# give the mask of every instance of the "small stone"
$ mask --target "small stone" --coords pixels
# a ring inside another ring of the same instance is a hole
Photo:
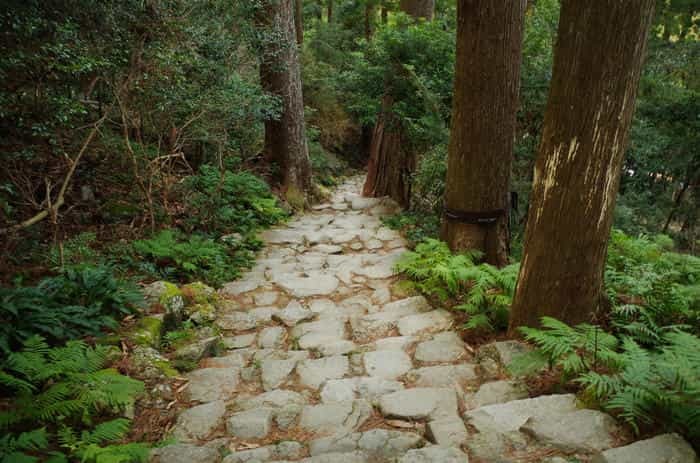
[[[265,437],[270,432],[272,424],[272,419],[274,414],[274,410],[267,408],[261,408],[237,413],[227,420],[227,430],[229,434],[237,438],[244,439],[256,439]]]
[[[238,368],[203,368],[188,373],[187,377],[189,381],[186,391],[190,401],[208,402],[220,400],[226,400],[232,397],[237,390],[238,384],[240,380],[240,372]]]
[[[311,360],[306,360],[300,363],[297,367],[297,371],[302,385],[315,389],[319,389],[324,382],[330,379],[336,379],[341,378],[349,373],[349,362],[347,357],[343,356],[334,356]]]
[[[218,357],[208,358],[204,360],[204,366],[208,368],[229,368],[236,367],[241,368],[247,366],[253,354],[253,351],[249,349],[238,349],[224,356]]]
[[[454,389],[446,388],[413,388],[399,391],[386,395],[382,396],[379,401],[379,407],[382,414],[387,417],[392,417],[402,419],[413,419],[417,420],[428,419],[435,419],[452,416],[458,413],[457,397]]]
[[[267,327],[260,331],[258,341],[258,345],[262,348],[278,349],[284,347],[287,336],[287,330],[279,326],[275,326],[273,327]]]
[[[246,334],[228,337],[224,337],[222,340],[224,346],[228,349],[239,349],[249,347],[255,342],[256,336],[255,332],[254,333]]]
[[[403,456],[399,459],[397,463],[468,463],[469,460],[467,455],[457,448],[452,447],[432,446],[410,450]]]
[[[518,341],[511,340],[509,341],[498,341],[487,344],[480,347],[476,355],[477,361],[481,364],[483,369],[492,377],[498,376],[500,372],[496,370],[492,364],[494,361],[497,366],[497,370],[505,370],[515,357],[529,352],[532,349],[527,345]]]
[[[221,461],[221,457],[217,449],[212,447],[206,446],[201,447],[190,444],[175,444],[157,448],[153,448],[150,453],[149,458],[149,463],[216,463]]]
[[[291,301],[285,308],[272,316],[274,319],[279,321],[290,327],[297,325],[301,321],[312,319],[315,314],[313,311],[303,308],[298,301]]]
[[[410,356],[402,350],[381,350],[365,353],[363,359],[365,369],[368,375],[389,379],[395,379],[407,373],[413,367]]]
[[[406,316],[399,320],[397,325],[400,334],[405,336],[408,335],[414,335],[426,333],[434,333],[447,330],[452,327],[453,321],[452,316],[445,310],[440,309],[420,314]]]
[[[219,340],[218,335],[213,337],[205,338],[188,345],[182,347],[176,350],[174,354],[174,359],[182,361],[197,362],[203,358],[214,355],[216,352]]]
[[[431,421],[428,424],[426,430],[427,432],[426,437],[431,441],[439,445],[451,447],[460,447],[466,442],[468,435],[466,427],[462,419],[457,416],[453,416]]]
[[[607,450],[595,456],[591,463],[694,463],[698,461],[696,453],[690,445],[682,438],[679,435],[675,434],[664,434],[648,439],[636,442],[629,445]]]
[[[285,383],[290,377],[297,363],[297,360],[264,360],[261,365],[261,378],[264,390],[269,391],[276,389]]]
[[[210,435],[220,424],[226,412],[225,402],[221,401],[216,401],[196,406],[185,410],[179,415],[175,426],[173,429],[173,436],[182,442],[193,441],[204,439]]]
[[[274,315],[279,312],[279,308],[268,306],[262,307],[257,307],[249,311],[250,315],[254,317],[258,325],[267,323],[271,322]]]

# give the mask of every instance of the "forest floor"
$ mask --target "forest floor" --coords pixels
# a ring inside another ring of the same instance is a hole
[[[240,279],[224,286],[220,294],[226,298],[215,321],[224,334],[225,355],[205,359],[189,375],[184,393],[190,407],[182,410],[172,431],[177,443],[153,450],[152,461],[164,463],[301,461],[311,463],[398,462],[402,463],[541,462],[595,461],[653,461],[638,459],[659,446],[675,449],[674,435],[660,436],[665,442],[648,441],[606,452],[599,452],[628,443],[630,434],[606,413],[578,408],[574,394],[560,394],[530,398],[522,382],[508,378],[503,365],[527,347],[515,341],[493,342],[474,349],[463,341],[452,313],[432,306],[424,297],[407,292],[392,268],[407,246],[400,234],[381,225],[381,216],[396,212],[396,205],[385,199],[361,198],[362,177],[353,177],[336,189],[328,203],[315,206],[312,211],[262,235],[266,245],[255,267]]]

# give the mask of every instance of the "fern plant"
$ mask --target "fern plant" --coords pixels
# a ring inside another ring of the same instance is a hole
[[[80,341],[70,341],[63,347],[50,348],[42,338],[34,337],[27,340],[22,351],[9,354],[0,367],[0,386],[14,394],[9,407],[0,411],[0,432],[6,433],[0,442],[0,452],[11,454],[42,451],[55,462],[67,460],[61,454],[44,451],[50,447],[55,447],[54,441],[66,450],[69,455],[76,456],[87,462],[86,455],[95,455],[94,461],[143,461],[135,459],[107,460],[97,458],[99,445],[122,439],[128,430],[129,421],[124,419],[103,421],[103,417],[108,417],[130,405],[138,394],[143,391],[143,383],[120,374],[115,370],[105,368],[111,349],[103,346],[92,348]],[[41,430],[13,435],[9,432],[37,426],[45,426]],[[118,448],[114,448],[103,454],[114,456],[119,454]]]
[[[693,438],[700,437],[700,338],[686,332],[674,332],[663,335],[664,346],[659,349],[646,349],[631,338],[623,340],[622,351],[618,358],[618,368],[609,373],[591,371],[583,373],[578,380],[592,394],[608,409],[616,413],[638,431],[641,424],[660,422],[670,430],[674,430]]]
[[[571,378],[587,371],[595,371],[599,369],[614,366],[620,361],[617,351],[618,341],[616,337],[604,331],[598,326],[587,324],[582,324],[572,327],[560,321],[550,317],[543,317],[541,321],[542,329],[526,327],[517,328],[528,341],[532,342],[537,348],[530,352],[515,358],[509,367],[512,372],[519,374],[531,374],[545,367],[561,369],[566,378]]]
[[[128,314],[134,313],[142,302],[142,296],[133,283],[116,278],[109,267],[84,267],[79,269],[70,269],[60,275],[44,279],[35,287],[0,288],[0,351],[7,353],[21,346],[22,342],[35,335],[40,335],[54,345],[69,339],[81,338],[87,335],[98,336],[104,328],[115,329],[118,325],[117,320]]]
[[[396,268],[416,283],[417,288],[424,293],[436,296],[443,300],[453,298],[461,301],[453,308],[466,311],[470,316],[465,328],[493,330],[507,328],[509,309],[515,289],[519,267],[516,263],[499,270],[492,265],[475,263],[482,256],[479,251],[474,250],[454,255],[445,243],[434,239],[427,239],[417,245],[415,251],[405,253],[397,263]]]

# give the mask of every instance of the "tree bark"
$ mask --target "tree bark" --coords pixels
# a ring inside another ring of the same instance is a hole
[[[653,17],[654,0],[635,0],[627,3],[614,0],[590,0],[586,2],[563,0],[562,4],[551,87],[536,164],[519,281],[511,312],[510,331],[512,335],[518,326],[539,326],[541,316],[552,316],[570,324],[592,321],[602,301],[601,294],[607,245],[621,172],[649,30]]]
[[[295,14],[294,18],[296,37],[296,43],[300,45],[303,44],[304,35],[303,32],[303,0],[295,0],[295,6],[294,10]]]
[[[301,78],[297,47],[295,42],[296,34],[294,23],[294,8],[295,0],[266,0],[257,18],[258,26],[268,35],[263,44],[263,58],[260,65],[261,83],[264,90],[279,97],[282,102],[282,111],[279,119],[266,121],[264,155],[267,160],[277,165],[278,171],[276,179],[281,185],[285,193],[289,193],[292,189],[303,195],[311,189],[311,169],[305,132],[304,109]]]
[[[368,175],[363,190],[363,195],[371,197],[389,196],[405,207],[409,206],[410,194],[410,175],[415,167],[415,157],[411,151],[406,149],[403,139],[403,131],[396,128],[400,123],[391,112],[392,102],[391,97],[385,96],[383,103],[383,110],[374,129],[370,146],[370,157],[368,165]]]
[[[374,4],[367,3],[365,7],[365,13],[364,17],[365,23],[365,37],[368,41],[371,40],[372,34],[372,17],[374,10]]]
[[[417,20],[422,18],[428,21],[432,21],[434,14],[435,0],[400,0],[400,10]]]
[[[505,2],[497,0],[459,0],[458,8],[456,67],[445,199],[446,212],[442,224],[442,236],[453,250],[476,249],[483,251],[487,262],[500,267],[508,263],[508,225],[509,189],[518,100],[525,3],[521,0]],[[464,218],[451,217],[450,211],[476,213],[473,217]]]
[[[331,24],[330,23],[332,22],[333,14],[333,0],[327,0],[327,23]]]
[[[376,121],[370,148],[370,158],[368,164],[368,173],[363,189],[363,195],[373,197],[389,196],[405,208],[410,207],[410,177],[415,167],[416,161],[416,155],[405,141],[404,130],[399,120],[393,116],[392,106],[393,100],[388,93],[384,98],[382,104],[382,109]],[[400,2],[401,10],[416,19],[423,18],[431,21],[433,14],[434,0],[411,0]]]
[[[382,5],[381,10],[381,20],[382,24],[387,24],[388,22],[388,8],[384,5]]]

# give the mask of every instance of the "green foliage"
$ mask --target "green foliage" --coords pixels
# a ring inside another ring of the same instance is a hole
[[[408,239],[413,243],[418,243],[430,238],[434,238],[439,235],[440,220],[438,216],[412,211],[405,211],[392,216],[383,217],[382,222],[387,226],[393,229],[398,230],[405,234]]]
[[[131,282],[116,278],[109,267],[84,267],[80,269],[70,269],[58,276],[46,278],[34,287],[0,288],[0,350],[6,352],[14,350],[25,340],[37,334],[46,338],[53,344],[70,339],[80,338],[89,335],[99,335],[104,328],[115,329],[118,325],[117,320],[135,311],[142,302],[142,295]]]
[[[527,340],[535,344],[536,350],[516,358],[509,368],[515,374],[532,374],[547,364],[559,368],[564,375],[564,380],[571,380],[583,386],[586,397],[594,399],[606,409],[617,414],[639,432],[641,426],[659,422],[667,429],[679,432],[693,439],[700,435],[700,338],[692,334],[677,330],[665,332],[654,347],[645,347],[629,336],[624,335],[619,338],[594,325],[584,324],[572,327],[550,317],[542,317],[542,329],[519,327]]]
[[[0,366],[0,385],[13,393],[13,399],[9,407],[0,411],[0,432],[6,433],[0,440],[0,455],[15,454],[27,451],[44,453],[57,461],[68,461],[60,454],[46,450],[55,442],[69,454],[85,461],[116,461],[127,462],[146,461],[147,448],[143,445],[116,446],[100,447],[104,443],[122,440],[129,430],[129,421],[121,418],[106,421],[102,418],[119,412],[132,404],[136,396],[143,391],[143,384],[139,381],[121,375],[114,370],[104,368],[110,356],[111,348],[103,346],[92,348],[79,341],[70,341],[63,347],[50,348],[41,337],[27,339],[21,352],[10,353]],[[44,426],[37,430],[10,434],[28,427]],[[33,461],[30,456],[24,455],[25,461]]]
[[[278,206],[277,200],[272,194],[268,185],[259,178],[247,172],[234,172],[227,170],[220,170],[213,166],[205,164],[200,167],[198,173],[187,178],[184,187],[187,192],[187,215],[185,222],[189,230],[197,229],[209,233],[237,233],[249,235],[261,227],[276,224],[288,215]]]
[[[551,317],[543,317],[541,321],[542,329],[523,327],[518,328],[525,338],[536,345],[538,349],[519,357],[509,366],[510,370],[519,374],[533,373],[545,366],[560,368],[567,379],[590,370],[615,365],[618,360],[615,350],[618,345],[618,341],[616,337],[604,331],[598,326],[587,324],[582,324],[575,327],[571,327]]]
[[[150,261],[150,267],[146,269],[167,279],[199,279],[215,285],[235,279],[240,273],[240,269],[250,265],[254,256],[253,252],[245,247],[238,249],[222,240],[218,242],[199,234],[192,234],[186,237],[176,230],[167,229],[160,232],[150,239],[139,240],[134,243],[134,248],[137,253]],[[258,245],[256,241],[248,246]]]
[[[416,246],[415,251],[405,253],[397,263],[396,268],[416,283],[416,287],[422,292],[436,296],[443,300],[454,298],[460,302],[453,308],[467,312],[470,316],[465,327],[469,329],[501,330],[507,327],[509,310],[515,288],[519,268],[517,264],[498,269],[490,265],[475,263],[481,256],[478,251],[453,254],[445,243],[434,239],[428,239]]]
[[[665,332],[685,326],[697,331],[700,326],[700,290],[700,258],[668,251],[671,244],[670,238],[661,236],[653,239],[642,236],[638,238],[629,237],[620,231],[613,230],[610,240],[605,276],[607,293],[613,304],[612,317],[613,326],[620,331],[632,336],[639,342],[649,345],[660,342]]]

